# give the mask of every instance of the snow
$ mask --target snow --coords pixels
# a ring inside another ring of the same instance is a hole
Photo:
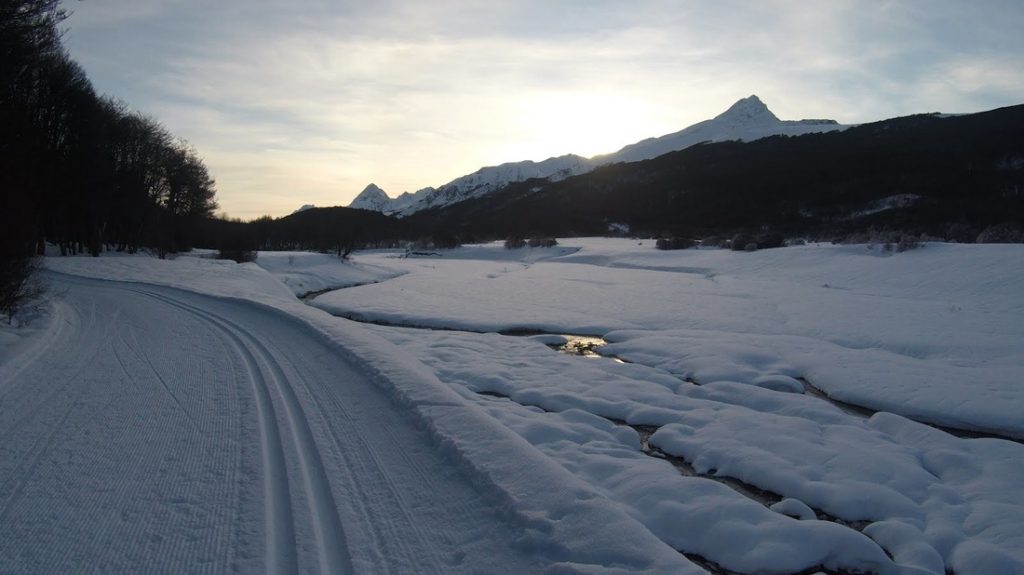
[[[805,134],[841,130],[848,127],[829,120],[781,121],[754,95],[738,101],[726,111],[712,119],[701,122],[677,132],[631,144],[614,153],[602,158],[608,162],[631,162],[655,158],[670,152],[681,150],[699,143],[735,140],[742,141],[752,141],[770,136],[779,135],[795,136]]]
[[[401,275],[402,272],[376,265],[359,263],[343,259],[331,254],[317,254],[302,252],[258,252],[257,265],[268,272],[299,296],[326,290],[376,283]]]
[[[390,212],[389,208],[391,201],[384,191],[373,183],[369,183],[364,189],[349,205],[348,207],[356,209],[361,209],[386,213]]]
[[[389,198],[383,190],[373,184],[369,185],[350,203],[348,207],[377,211],[402,217],[427,208],[444,206],[488,194],[509,184],[535,178],[556,181],[591,171],[597,164],[583,157],[569,154],[537,162],[529,160],[484,167],[471,174],[459,177],[437,188],[424,188],[412,194],[405,193],[394,199]]]
[[[908,207],[914,204],[923,197],[916,194],[896,194],[869,202],[865,207],[852,213],[849,217],[856,218],[874,214],[893,209]]]
[[[139,256],[135,258],[61,258],[47,261],[55,284],[64,284],[69,294],[98,289],[105,301],[97,317],[97,305],[74,300],[79,314],[108,319],[98,332],[117,330],[119,316],[157,325],[155,345],[121,339],[111,350],[85,349],[69,363],[83,362],[79,357],[122,357],[137,345],[159,354],[193,341],[213,362],[218,347],[241,345],[250,376],[270,364],[288,419],[297,450],[285,449],[284,459],[314,460],[313,468],[302,462],[306,496],[326,501],[325,489],[345,489],[342,478],[354,474],[335,462],[338,442],[352,442],[351,436],[399,428],[428,437],[398,438],[357,460],[377,466],[377,478],[363,470],[349,481],[388,490],[382,497],[400,497],[404,504],[369,499],[368,509],[346,509],[368,496],[334,496],[338,520],[317,503],[308,513],[291,504],[290,515],[312,515],[313,531],[280,536],[300,543],[297,560],[268,541],[266,560],[298,561],[300,571],[316,558],[303,549],[324,550],[329,543],[316,543],[309,537],[343,538],[355,571],[493,572],[498,571],[598,573],[607,572],[695,573],[699,570],[587,485],[481,411],[467,404],[407,354],[358,325],[336,319],[298,302],[287,287],[259,266],[188,257],[164,261]],[[26,551],[63,534],[85,548],[86,556],[126,570],[124,561],[146,557],[137,538],[119,528],[113,535],[127,538],[134,554],[127,558],[110,558],[123,547],[81,531],[89,516],[78,514],[73,524],[54,524],[38,495],[15,495],[21,509],[40,508],[29,526],[5,532],[0,557],[15,557],[28,571],[44,566],[68,570],[69,555],[42,557]],[[136,291],[213,322],[202,324],[206,331],[226,329],[231,341],[219,341],[187,325],[176,327],[176,313],[151,309],[116,295],[118,290]],[[183,361],[172,354],[160,360],[158,381],[174,388],[211,381],[211,376],[185,376],[164,367],[194,365],[203,369],[226,370],[227,366]],[[104,498],[103,504],[113,510],[151,516],[168,512],[160,501],[146,505],[141,493],[123,505]],[[248,542],[234,552],[246,570],[258,568],[256,528],[241,526]],[[134,366],[117,376],[106,362],[90,378],[111,383],[115,398]],[[185,527],[165,526],[155,530],[173,546],[200,536]],[[354,420],[355,429],[332,431],[331,422],[353,419],[339,411],[349,404],[363,406],[363,421]],[[66,439],[54,444],[61,450],[80,447],[84,458],[121,459],[94,446],[71,446]],[[145,285],[165,285],[226,298],[223,304]],[[154,565],[173,570],[187,569],[189,554],[158,560]],[[88,489],[71,480],[63,489],[72,488],[71,505],[87,504]],[[28,385],[40,375],[21,375],[12,385],[21,398],[31,398]],[[112,401],[107,395],[90,402],[89,421],[102,421],[101,409]],[[71,273],[132,283],[101,286],[62,275]],[[215,500],[197,499],[191,503],[212,506],[219,514],[233,510],[220,496]],[[23,427],[10,435],[17,445],[31,445],[33,434]],[[220,402],[204,407],[214,413],[239,413],[238,407]],[[75,329],[75,337],[95,342],[108,341],[96,332]],[[275,496],[277,511],[264,513],[272,519],[290,508],[283,496]],[[455,492],[472,485],[474,493],[450,493],[436,486],[440,477],[457,476],[443,481]],[[74,468],[49,469],[49,477],[76,477]],[[136,473],[140,477],[124,489],[144,488],[152,477]],[[374,540],[370,530],[392,532],[393,540]],[[370,382],[386,394],[384,403],[365,387]],[[317,458],[331,473],[316,481]],[[426,462],[406,473],[412,453]],[[25,471],[16,468],[14,484],[31,480]],[[214,570],[225,571],[226,556],[219,555]],[[346,400],[314,397],[323,394],[346,394]],[[404,550],[400,556],[382,550],[397,545]],[[56,386],[64,379],[50,375],[42,378]],[[111,432],[99,429],[87,432],[104,438]],[[37,370],[59,369],[35,362]],[[340,389],[328,382],[350,381]],[[243,438],[261,436],[253,428]],[[287,385],[297,387],[291,400]],[[349,367],[336,366],[333,355]],[[270,464],[268,473],[283,466]],[[150,433],[170,433],[162,427]],[[301,377],[286,375],[300,369]]]
[[[360,261],[397,267],[410,273],[382,284],[323,294],[313,304],[334,314],[387,323],[481,331],[535,330],[544,332],[602,335],[612,343],[606,353],[704,383],[719,380],[797,388],[779,377],[804,378],[838,400],[950,426],[1024,437],[1024,392],[1018,384],[1024,352],[1017,343],[1024,338],[1022,276],[1024,252],[1016,246],[933,244],[898,255],[863,246],[798,246],[749,254],[722,250],[656,251],[650,243],[625,240],[560,240],[559,249],[574,252],[547,259],[531,259],[544,250],[527,251],[517,263],[497,243],[430,260],[396,260],[373,256]],[[970,393],[963,393],[964,382],[970,382]]]
[[[367,570],[401,569],[410,556],[378,557],[379,541],[356,525],[376,524],[428,558],[420,571],[701,572],[680,551],[738,573],[791,573],[817,569],[880,573],[1024,573],[1024,444],[1007,439],[958,437],[922,422],[1024,438],[1021,388],[1024,330],[1024,251],[1018,245],[928,245],[899,255],[863,246],[808,245],[749,253],[704,249],[660,252],[644,239],[560,239],[558,247],[505,250],[499,242],[440,251],[440,257],[419,258],[388,250],[357,253],[350,262],[318,254],[261,252],[255,264],[237,264],[200,258],[49,258],[52,271],[138,283],[109,284],[52,274],[69,299],[50,308],[55,319],[18,340],[65,349],[71,335],[92,343],[68,361],[87,366],[87,351],[101,344],[100,357],[134,358],[153,339],[168,351],[191,339],[210,351],[193,369],[228,370],[223,354],[241,341],[261,365],[279,363],[295,391],[271,402],[295,421],[280,426],[287,459],[319,457],[326,469],[322,484],[293,481],[302,498],[332,490],[343,535],[293,503],[299,567],[310,566],[316,546],[307,522],[347,541],[349,560]],[[25,382],[46,365],[21,352],[0,355],[0,416],[9,418],[34,397]],[[257,406],[240,411],[212,388],[187,388],[209,378],[165,378],[169,389],[194,389],[183,403],[193,413],[251,415]],[[95,416],[129,390],[121,373],[99,361],[97,381],[114,381],[109,395],[67,397]],[[389,507],[353,508],[341,489],[366,483],[393,486]],[[608,340],[595,359],[554,352],[571,334],[591,334]],[[132,289],[211,319],[191,326],[139,302]],[[0,474],[32,449],[31,436],[5,433],[9,450],[0,452]],[[118,406],[145,438],[171,433],[172,416],[151,414],[155,428]],[[472,520],[455,526],[436,493],[460,493]],[[126,321],[143,337],[109,341],[84,327],[89,317],[112,334]],[[345,442],[368,431],[391,447],[374,451],[378,472],[361,446]],[[0,554],[30,548],[26,532],[7,527]],[[107,462],[117,456],[92,442],[65,439],[66,445]],[[40,471],[60,478],[79,468],[47,456]],[[444,328],[440,331],[354,323],[321,310],[375,322]],[[19,511],[42,501],[31,488],[14,493]],[[26,510],[43,543],[58,529]],[[163,506],[103,502],[147,517]],[[262,548],[252,542],[241,566],[258,569]],[[304,305],[294,294],[355,285],[323,294]],[[226,503],[211,490],[207,507],[219,518]],[[105,429],[76,418],[74,427],[105,438]],[[415,477],[395,453],[432,472]],[[234,336],[235,344],[211,336],[218,324]],[[151,285],[157,284],[218,296],[216,300]],[[150,356],[159,372],[176,360]],[[491,544],[505,549],[499,560],[485,556]],[[421,501],[425,515],[403,506],[401,501]],[[142,318],[155,313],[156,330],[143,329]],[[155,530],[177,542],[183,531]],[[834,403],[815,389],[855,406]]]
[[[702,501],[723,513],[723,520],[774,526],[766,531],[788,534],[770,544],[791,562],[779,571],[807,569],[822,562],[821,549],[851,570],[874,561],[855,539],[813,540],[773,525],[788,518],[766,519],[750,509],[767,509],[708,479],[680,477],[669,465],[659,474],[636,462],[636,438],[594,423],[588,436],[576,414],[571,422],[560,420],[567,413],[589,413],[608,421],[658,427],[650,445],[686,460],[704,477],[731,477],[793,501],[782,506],[807,519],[801,505],[847,524],[869,523],[863,532],[892,553],[903,568],[935,572],[1014,572],[1024,566],[1023,546],[1013,533],[1020,529],[1022,476],[1010,462],[1024,461],[1022,445],[1004,440],[957,438],[896,415],[1021,438],[1021,380],[1024,295],[1019,290],[1024,253],[1019,246],[928,245],[899,255],[864,246],[811,245],[750,253],[715,250],[655,251],[649,242],[605,239],[560,239],[565,254],[539,259],[533,252],[519,255],[495,244],[463,248],[429,261],[388,259],[386,254],[367,255],[365,261],[402,267],[408,274],[381,284],[323,294],[313,302],[317,307],[370,320],[470,331],[531,330],[602,335],[611,342],[600,351],[634,363],[590,362],[549,353],[541,345],[558,339],[516,338],[492,334],[373,328],[430,366],[440,379],[491,409],[490,413],[589,482],[600,485],[667,543],[740,572],[767,565],[763,557],[738,555],[735,545],[716,547],[661,516],[666,501]],[[975,484],[942,474],[927,461],[939,457],[933,448],[907,439],[923,432],[945,438],[942,454],[987,476]],[[840,400],[882,411],[869,419],[803,392],[802,378]],[[982,552],[993,569],[964,568]],[[696,508],[673,508],[672,516],[701,517]],[[986,442],[1006,452],[977,451]],[[721,500],[707,503],[711,488]],[[972,517],[972,533],[961,525]]]

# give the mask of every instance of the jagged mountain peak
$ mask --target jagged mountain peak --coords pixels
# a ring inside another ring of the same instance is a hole
[[[369,183],[363,190],[348,206],[352,208],[378,211],[383,211],[390,205],[391,201],[385,192],[373,183]]]
[[[780,121],[755,94],[739,100],[724,112],[713,118],[718,121],[725,121],[736,124],[755,124],[776,123]]]

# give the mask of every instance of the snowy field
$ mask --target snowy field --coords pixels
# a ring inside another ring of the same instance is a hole
[[[1024,250],[1020,246],[931,244],[899,255],[866,246],[803,246],[749,253],[720,250],[656,251],[651,240],[563,239],[557,248],[506,250],[499,244],[469,246],[421,258],[395,251],[359,252],[350,263],[320,254],[261,253],[256,263],[242,265],[188,256],[167,262],[145,257],[52,258],[47,261],[54,302],[23,330],[0,330],[0,571],[135,570],[144,562],[158,571],[553,572],[774,573],[830,572],[1024,574]],[[566,335],[591,335],[608,341],[588,357],[555,352]],[[159,442],[161,457],[126,461],[122,453],[141,453],[143,439]],[[199,363],[174,358],[192,343],[207,351]],[[63,357],[82,373],[70,383],[52,357]]]

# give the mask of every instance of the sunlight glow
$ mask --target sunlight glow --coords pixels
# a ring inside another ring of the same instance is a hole
[[[623,95],[611,93],[557,92],[536,94],[514,101],[516,132],[524,132],[521,140],[502,150],[505,161],[524,159],[542,160],[552,156],[574,153],[586,157],[615,151],[624,145],[651,134],[643,130],[656,123],[640,104]]]

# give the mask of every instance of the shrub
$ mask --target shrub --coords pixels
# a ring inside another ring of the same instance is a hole
[[[463,244],[457,235],[449,233],[440,232],[435,234],[432,239],[433,246],[437,249],[454,249],[459,247]]]
[[[238,263],[252,262],[256,260],[258,255],[257,251],[253,250],[239,249],[223,248],[218,251],[217,259],[228,260],[232,260]]]
[[[505,241],[504,245],[506,249],[517,249],[525,247],[527,245],[526,240],[521,237],[517,236],[509,236]]]
[[[902,235],[896,245],[896,251],[900,253],[918,248],[922,245],[920,242],[918,237],[910,235]]]
[[[959,243],[973,243],[979,234],[978,230],[972,226],[964,223],[954,223],[947,226],[944,234],[947,241]]]
[[[35,272],[37,268],[35,259],[31,257],[1,255],[0,260],[0,312],[7,316],[8,323],[12,322],[15,314],[23,305],[42,295],[45,290],[43,284],[36,279]]]
[[[782,247],[785,242],[785,237],[780,233],[772,231],[766,231],[758,234],[754,237],[753,241],[757,244],[757,248],[764,249]]]
[[[754,242],[750,235],[743,233],[738,233],[730,240],[729,247],[734,251],[741,251],[745,250],[750,251],[754,251],[747,249],[747,246]],[[757,247],[755,243],[754,250]]]
[[[659,238],[656,243],[656,248],[660,250],[674,250],[687,249],[694,246],[695,243],[692,239],[679,237],[672,237],[670,238]]]
[[[528,242],[529,247],[534,248],[540,247],[541,248],[548,248],[556,246],[558,243],[555,238],[547,237],[541,237],[532,237]]]
[[[977,236],[976,243],[1019,243],[1024,242],[1024,234],[1016,224],[1010,223],[1002,223],[990,226],[984,230]]]

